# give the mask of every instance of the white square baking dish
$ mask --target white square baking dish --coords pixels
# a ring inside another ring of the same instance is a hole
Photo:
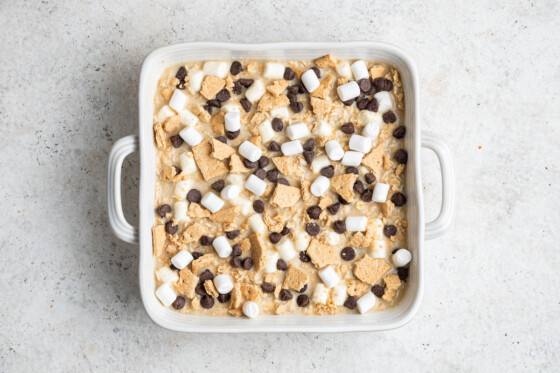
[[[237,44],[206,42],[195,42],[167,46],[153,51],[145,59],[141,71],[139,91],[139,136],[131,135],[117,141],[114,145],[109,159],[108,182],[108,212],[112,229],[119,238],[131,243],[139,243],[140,254],[139,267],[139,281],[142,299],[147,313],[156,324],[172,330],[187,332],[326,332],[387,330],[402,326],[412,319],[419,307],[423,292],[423,240],[440,236],[450,225],[453,212],[454,189],[453,184],[453,169],[450,149],[433,133],[421,133],[419,124],[418,79],[416,68],[410,57],[401,50],[391,45],[373,42],[320,43],[316,42],[252,44]],[[406,170],[406,188],[408,196],[408,246],[414,258],[410,265],[408,284],[404,297],[396,307],[363,315],[313,316],[282,315],[276,316],[261,316],[256,319],[184,315],[166,308],[156,299],[152,248],[151,228],[154,223],[155,167],[155,147],[152,128],[153,98],[160,74],[169,66],[189,60],[244,58],[265,59],[313,59],[331,53],[338,58],[376,60],[394,65],[400,72],[405,98],[405,123],[407,130],[405,145],[409,155],[408,166]],[[420,146],[427,147],[435,152],[441,164],[443,197],[440,216],[425,226],[420,167]],[[139,206],[140,212],[139,227],[133,227],[125,219],[121,208],[120,177],[122,163],[125,156],[140,149],[140,185]]]

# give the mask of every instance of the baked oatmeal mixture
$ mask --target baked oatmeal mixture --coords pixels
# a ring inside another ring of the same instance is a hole
[[[154,99],[154,140],[157,147],[157,176],[155,200],[155,224],[152,229],[156,295],[163,305],[187,314],[254,317],[260,314],[306,314],[313,315],[363,313],[385,309],[395,305],[403,295],[412,256],[407,247],[405,172],[408,155],[403,148],[405,132],[403,91],[398,71],[394,67],[373,61],[337,60],[336,56],[326,55],[315,60],[293,61],[252,60],[187,62],[167,69],[161,76]]]

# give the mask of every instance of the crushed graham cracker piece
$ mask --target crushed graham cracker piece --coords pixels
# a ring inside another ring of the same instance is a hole
[[[290,83],[289,81],[285,80],[279,80],[275,81],[266,87],[267,90],[275,96],[279,96],[281,94],[286,90]]]
[[[397,165],[395,172],[396,177],[397,176],[401,175],[403,171],[404,171],[406,166],[404,164],[401,164]]]
[[[283,283],[282,288],[287,289],[292,289],[297,291],[301,290],[304,286],[309,281],[309,277],[306,272],[296,266],[296,265],[291,264],[288,269]]]
[[[267,118],[267,114],[262,112],[254,112],[250,120],[250,124],[249,129],[250,127],[251,131],[255,130],[259,131],[255,128],[263,123],[262,122],[266,120]]]
[[[166,238],[165,225],[159,225],[157,226],[153,226],[152,229],[152,237],[153,251],[153,255],[157,257],[161,254],[165,241]]]
[[[168,182],[172,181],[175,176],[177,172],[176,168],[173,166],[167,166],[162,169],[161,178],[163,181]]]
[[[170,255],[173,256],[179,251],[179,248],[174,244],[167,244],[165,248],[165,252]],[[183,246],[187,247],[184,245],[181,245],[181,249]]]
[[[264,243],[259,233],[253,233],[248,238],[250,241],[251,245],[252,257],[254,262],[255,270],[259,271],[264,264],[264,256],[263,258],[265,248]]]
[[[231,91],[234,86],[234,83],[233,78],[229,73],[227,77],[226,76],[225,87],[229,90],[227,91]]]
[[[261,112],[264,111],[268,111],[289,105],[289,100],[286,95],[281,94],[275,97],[271,92],[266,92],[261,98],[258,105],[257,110]]]
[[[236,154],[232,154],[230,158],[230,164],[229,162],[230,169],[230,173],[234,174],[238,174],[245,173],[251,171],[247,168],[246,168],[243,162],[240,157]]]
[[[322,119],[326,118],[330,113],[332,109],[333,105],[332,101],[328,101],[320,98],[312,97],[310,101],[311,101],[311,104],[313,112],[317,116]]]
[[[327,207],[333,204],[334,202],[331,197],[327,194],[324,194],[319,200],[318,206],[323,210]]]
[[[197,115],[200,121],[204,123],[208,123],[211,119],[211,116],[209,112],[202,108],[200,108],[198,109],[198,113]]]
[[[175,175],[172,180],[175,184],[176,183],[180,181],[185,181],[191,177],[193,176],[186,174],[188,173],[182,172]]]
[[[207,181],[225,174],[229,171],[222,161],[216,159],[211,156],[211,149],[212,147],[209,141],[204,141],[199,144],[193,147],[192,149],[195,161],[203,176],[205,181]]]
[[[347,173],[349,174],[338,175],[331,178],[331,186],[344,200],[348,202],[352,202],[354,197],[353,188],[355,182],[358,176],[353,173]]]
[[[223,160],[228,158],[232,156],[231,155],[235,153],[235,149],[228,145],[214,138],[212,138],[211,141],[213,152],[212,150],[211,156],[219,160]]]
[[[202,208],[199,204],[192,202],[189,205],[188,209],[187,216],[194,218],[202,218],[209,217],[211,213],[210,212],[209,210]]]
[[[384,259],[380,258],[375,259],[370,256],[366,254],[363,258],[356,262],[355,261],[354,272],[355,276],[362,281],[367,283],[373,285],[378,282],[381,277],[391,269],[390,265],[386,263]]]
[[[216,256],[213,254],[205,254],[197,259],[193,260],[191,265],[192,271],[195,274],[201,270],[211,265],[215,265]]]
[[[348,246],[358,248],[364,248],[362,249],[368,248],[372,240],[372,239],[367,237],[361,232],[356,232],[347,243]]]
[[[269,201],[272,205],[280,208],[284,208],[294,206],[299,200],[301,196],[300,189],[296,187],[288,186],[278,183],[270,200]]]
[[[374,173],[379,174],[379,172],[383,163],[383,157],[382,159],[384,149],[384,145],[382,143],[370,151],[367,155],[364,156],[362,160],[362,164],[371,169]]]
[[[383,76],[385,73],[386,67],[382,65],[375,65],[369,69],[369,72],[372,80]]]
[[[313,97],[325,100],[329,98],[331,91],[332,87],[332,83],[334,79],[331,75],[328,75],[321,81],[319,86],[316,90],[311,93],[310,92],[310,97]]]
[[[302,180],[304,181],[301,181],[301,186],[300,186],[302,194],[302,197],[303,201],[309,201],[313,196],[310,191],[311,182],[306,180]]]
[[[180,279],[177,286],[178,290],[188,298],[193,298],[195,294],[195,289],[198,283],[199,279],[196,275],[194,275],[192,271],[186,267],[180,270],[179,275]]]
[[[168,144],[167,143],[167,138],[160,122],[156,122],[153,127],[156,144],[157,148],[161,150],[163,150],[167,149]]]
[[[212,280],[206,280],[204,283],[204,287],[206,291],[210,296],[217,297],[219,294]]]
[[[394,162],[386,155],[383,155],[383,167],[385,170],[389,170],[393,166]]]
[[[307,253],[311,259],[313,264],[318,268],[322,268],[328,265],[334,264],[338,263],[338,258],[337,251],[332,246],[322,243],[316,239],[312,239],[307,249]]]
[[[225,134],[225,116],[224,112],[221,111],[216,114],[211,116],[210,122],[211,130],[215,133],[221,135]]]
[[[388,198],[385,202],[381,204],[381,209],[383,214],[386,218],[391,219],[396,211],[395,210],[395,206],[393,202]]]
[[[385,286],[385,292],[383,296],[382,297],[385,301],[390,302],[392,301],[401,285],[402,284],[397,274],[390,274],[383,279]]]
[[[272,157],[272,161],[278,170],[283,174],[287,176],[294,176],[296,175],[297,165],[293,156],[284,156],[280,157]]]
[[[231,295],[229,307],[230,310],[237,309],[242,306],[242,296],[240,287],[241,283],[235,283]]]
[[[210,216],[210,220],[213,222],[222,223],[233,223],[235,219],[239,214],[239,207],[232,207],[230,208],[229,208],[218,211]]]
[[[347,291],[349,295],[354,296],[361,297],[367,290],[368,292],[369,285],[361,281],[353,279],[348,279],[350,280],[346,280],[347,286]]]
[[[239,246],[240,245],[242,251],[242,255],[246,254],[251,248],[251,241],[247,238],[244,239],[239,242]]]
[[[263,221],[268,228],[271,232],[280,232],[283,228],[284,224],[283,223],[283,215],[279,214],[279,213],[272,217],[269,215],[268,211],[265,210],[264,214],[262,215]],[[279,184],[277,185],[281,185],[283,184]]]
[[[274,305],[274,313],[277,315],[279,315],[287,313],[289,311],[288,309],[288,305],[284,303],[278,303]]]
[[[248,141],[254,144],[255,146],[260,147],[261,147],[262,143],[262,137],[260,136],[255,135],[248,139]]]
[[[182,236],[183,241],[186,243],[195,242],[199,240],[201,236],[205,233],[206,229],[198,223],[194,223],[187,227]]]
[[[348,77],[340,77],[342,78],[338,78],[336,83],[337,85],[337,87],[345,84],[349,82]]]
[[[328,54],[315,60],[315,64],[319,67],[329,67],[336,68],[336,63],[337,65],[336,59],[330,54]]]
[[[161,93],[164,98],[166,102],[169,102],[175,90],[174,88],[170,87],[164,89],[163,90],[162,88]]]
[[[261,297],[262,293],[262,292],[259,286],[253,285],[254,284],[241,283],[240,286],[241,294],[244,299],[248,301],[256,301]]]
[[[200,92],[205,98],[209,100],[213,98],[218,92],[224,88],[226,83],[224,79],[219,78],[215,76],[211,76],[209,75],[204,78]]]
[[[166,120],[163,126],[163,128],[167,133],[173,132],[177,129],[180,123],[181,119],[180,115],[176,115],[171,117]]]

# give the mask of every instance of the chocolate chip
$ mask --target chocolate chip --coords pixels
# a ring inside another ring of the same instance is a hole
[[[170,139],[173,147],[175,148],[179,148],[184,142],[184,140],[178,135],[173,135],[175,136],[171,136]]]
[[[332,178],[334,175],[334,167],[332,164],[321,169],[320,172],[321,175],[328,178]]]
[[[241,260],[240,256],[234,256],[230,261],[231,266],[235,268],[240,268],[242,265],[242,258]]]
[[[237,75],[241,72],[243,71],[243,65],[238,61],[234,61],[231,66],[230,69],[231,76],[232,75]]]
[[[309,304],[310,303],[308,295],[302,294],[298,296],[296,301],[299,307],[307,307]]]
[[[300,252],[299,257],[300,261],[303,262],[309,262],[311,260],[310,258],[305,251],[301,251],[303,252]]]
[[[278,118],[274,118],[272,121],[271,125],[272,127],[275,132],[279,132],[283,130],[284,125],[282,120]]]
[[[357,108],[360,110],[364,110],[366,109],[369,102],[370,101],[366,98],[365,98],[358,101],[357,102]]]
[[[315,236],[320,233],[320,229],[321,230],[319,225],[315,223],[309,223],[307,224],[306,225],[306,231],[309,235],[314,236]]]
[[[224,88],[216,94],[216,99],[222,103],[228,101],[231,97],[231,95],[229,91],[225,88]]]
[[[267,173],[264,169],[260,168],[253,174],[262,180],[266,179]]]
[[[207,104],[202,107],[205,109],[211,116],[212,114],[212,107],[209,105]]]
[[[213,241],[213,238],[209,237],[205,235],[202,235],[200,239],[200,243],[202,246],[206,246],[210,245]]]
[[[368,111],[377,112],[378,110],[378,103],[376,99],[374,98],[372,98],[368,103],[366,108]]]
[[[267,171],[267,176],[266,176],[268,180],[272,182],[276,182],[278,178],[279,171],[277,169],[274,169]]]
[[[253,79],[241,78],[240,80],[239,78],[239,83],[245,87],[247,88],[251,86],[252,85],[254,81]]]
[[[167,233],[172,234],[172,235],[177,233],[179,228],[178,225],[173,225],[173,223],[174,222],[170,221],[165,224],[165,229]]]
[[[374,174],[372,173],[367,173],[365,176],[365,181],[369,184],[371,184],[375,182],[376,178]]]
[[[353,190],[361,194],[363,193],[365,189],[363,184],[362,181],[358,180],[354,183]]]
[[[275,285],[272,284],[267,282],[263,282],[261,286],[262,289],[264,293],[273,293],[275,289]]]
[[[404,281],[408,278],[409,272],[408,268],[404,267],[400,267],[398,268],[397,269],[397,273],[400,280]]]
[[[227,144],[227,140],[225,136],[217,136],[215,139],[225,144]]]
[[[294,79],[295,77],[295,73],[290,67],[286,67],[284,73],[284,79],[290,81]]]
[[[248,100],[245,98],[244,98],[240,100],[240,103],[243,108],[245,112],[249,112],[250,111],[252,107],[252,103]]]
[[[171,212],[172,211],[171,206],[167,204],[162,204],[164,205],[160,205],[157,209],[157,213],[160,217],[164,218],[166,215],[166,214]]]
[[[349,99],[351,100],[343,101],[341,102],[346,106],[351,106],[355,100],[356,99]]]
[[[253,203],[253,208],[255,212],[260,213],[264,212],[264,203],[260,200],[255,200]]]
[[[354,259],[356,256],[355,250],[351,247],[344,247],[341,251],[341,253],[340,254],[342,259],[346,261],[350,261]]]
[[[240,231],[238,230],[234,230],[230,231],[226,231],[226,237],[229,239],[234,239],[240,235]]]
[[[303,109],[303,103],[299,102],[291,102],[290,105],[290,107],[294,113],[300,113]]]
[[[360,80],[359,80],[358,84],[362,92],[366,93],[370,91],[372,85],[369,79],[365,78]]]
[[[280,145],[275,141],[271,141],[268,147],[268,150],[272,152],[276,152],[281,150]]]
[[[245,270],[250,270],[253,266],[253,259],[250,257],[248,257],[244,259],[243,258],[242,265]]]
[[[333,215],[337,214],[341,206],[341,204],[337,202],[327,207],[327,210]]]
[[[234,94],[239,95],[241,94],[243,90],[243,86],[237,81],[235,82],[234,83],[234,87],[233,85],[232,91]]]
[[[346,230],[346,225],[344,221],[342,220],[338,220],[333,223],[333,230],[338,233],[341,234],[343,234]]]
[[[390,80],[379,77],[373,80],[373,84],[377,91],[391,91],[393,88],[393,84]]]
[[[176,175],[180,174],[182,170],[178,166],[174,166],[176,173]]]
[[[315,154],[315,152],[311,150],[312,151],[305,151],[303,152],[303,156],[307,163],[310,164],[311,164],[314,158]]]
[[[277,181],[278,184],[282,184],[288,186],[290,185],[287,179],[283,178],[278,178]]]
[[[269,236],[269,240],[274,244],[278,243],[281,240],[282,236],[280,233],[276,232],[272,232]]]
[[[199,277],[200,282],[203,283],[208,280],[213,280],[214,276],[214,275],[210,270],[206,269],[207,270],[203,271]]]
[[[384,294],[384,288],[381,286],[377,284],[371,288],[371,292],[377,297],[381,299]]]
[[[305,284],[301,289],[296,292],[301,293],[302,293],[306,291],[308,287],[308,284]]]
[[[357,301],[356,297],[352,296],[349,296],[345,301],[343,305],[347,308],[351,310],[353,310],[355,309],[357,305]]]
[[[270,161],[268,157],[262,155],[258,161],[259,168],[263,168],[269,165]]]
[[[203,295],[201,299],[200,304],[203,308],[208,309],[212,308],[214,305],[214,300],[211,296],[207,295]]]
[[[351,166],[346,169],[346,174],[348,174],[352,173],[358,175],[359,175],[359,170],[355,167]]]
[[[296,95],[300,93],[299,90],[299,85],[294,85],[287,88],[288,94],[291,94],[289,93]]]
[[[289,290],[286,289],[282,289],[279,294],[279,299],[283,301],[287,301],[292,299],[293,297]]]
[[[183,66],[181,66],[178,70],[175,76],[176,78],[180,80],[184,80],[187,75],[187,71],[185,67]]]
[[[391,111],[387,111],[387,112],[383,114],[383,119],[385,123],[392,123],[396,122],[396,115]]]
[[[230,301],[231,297],[231,292],[229,293],[223,294],[219,294],[217,298],[220,303],[226,303]]]
[[[392,225],[386,225],[383,229],[385,236],[390,237],[395,236],[397,232],[397,230],[396,226]]]
[[[186,198],[188,202],[200,203],[202,196],[201,197],[201,192],[196,189],[191,189],[187,194]]]
[[[284,226],[284,227],[280,233],[283,237],[284,236],[288,235],[291,231],[291,229],[286,226]]]
[[[406,164],[408,160],[408,154],[404,149],[400,149],[395,152],[395,156],[394,157],[397,162],[401,164]]]
[[[364,202],[371,202],[372,200],[373,195],[373,191],[371,189],[367,189],[362,193],[361,198]]]
[[[394,137],[398,139],[402,139],[405,136],[406,132],[406,127],[404,126],[399,126],[392,133]]]
[[[236,243],[232,248],[232,254],[230,254],[234,257],[240,256],[242,254],[242,250],[240,244]]]
[[[353,134],[355,131],[354,125],[351,123],[350,122],[343,124],[341,127],[341,131],[346,134]]]
[[[253,162],[249,161],[251,160],[245,159],[243,161],[245,167],[250,169],[255,168],[258,166],[258,161]]]
[[[338,195],[338,202],[339,202],[344,205],[348,205],[349,203],[349,202],[345,200],[342,196]]]
[[[308,216],[312,219],[318,219],[322,211],[322,209],[318,206],[312,206],[308,208],[307,211]]]
[[[219,180],[211,184],[211,189],[212,189],[218,192],[221,192],[225,186],[225,181],[223,180]]]
[[[177,296],[177,297],[175,300],[172,304],[173,308],[177,309],[181,309],[185,306],[186,302],[186,301],[185,297],[181,296]]]
[[[172,264],[170,264],[169,268],[172,270],[180,270]]]
[[[177,89],[182,90],[186,89],[185,83],[187,83],[183,80],[180,80],[180,81],[176,86]]]
[[[199,295],[204,296],[208,295],[204,286],[203,282],[199,282],[196,286],[195,288],[195,292]]]
[[[288,269],[288,265],[287,264],[283,259],[279,259],[277,262],[277,269],[280,270],[284,271]]]
[[[221,103],[217,100],[211,99],[213,100],[209,100],[208,99],[207,104],[213,107],[219,108],[221,107]]]
[[[391,254],[395,254],[399,249],[400,248],[396,248],[392,250]]]
[[[299,93],[302,94],[308,93],[308,92],[304,84],[302,83],[304,82],[300,82],[299,85]]]
[[[199,252],[195,251],[196,252],[192,252],[192,255],[195,260],[201,257],[202,255],[203,257],[203,254]]]
[[[238,131],[229,132],[231,131],[226,131],[226,135],[228,139],[232,140],[238,137],[240,133],[240,130],[236,130]]]
[[[311,70],[313,70],[315,73],[317,77],[317,78],[321,78],[321,72],[319,68],[317,67],[312,67]]]
[[[396,206],[399,207],[403,206],[406,202],[406,196],[403,194],[399,192],[395,192],[392,196],[391,198],[391,202]]]

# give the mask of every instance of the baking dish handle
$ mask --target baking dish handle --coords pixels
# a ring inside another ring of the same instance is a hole
[[[440,212],[436,219],[426,224],[425,231],[425,239],[430,240],[442,236],[447,230],[451,224],[454,211],[455,190],[454,183],[454,170],[451,150],[439,135],[428,131],[422,131],[422,136],[421,140],[422,146],[433,151],[437,156],[440,164],[442,177],[442,204]]]
[[[122,165],[125,158],[132,153],[138,150],[138,137],[135,135],[131,135],[122,138],[115,142],[110,153],[108,165],[108,184],[107,188],[108,198],[108,214],[111,227],[114,233],[119,239],[132,244],[138,243],[138,228],[129,224],[123,214],[121,198],[121,175]]]

